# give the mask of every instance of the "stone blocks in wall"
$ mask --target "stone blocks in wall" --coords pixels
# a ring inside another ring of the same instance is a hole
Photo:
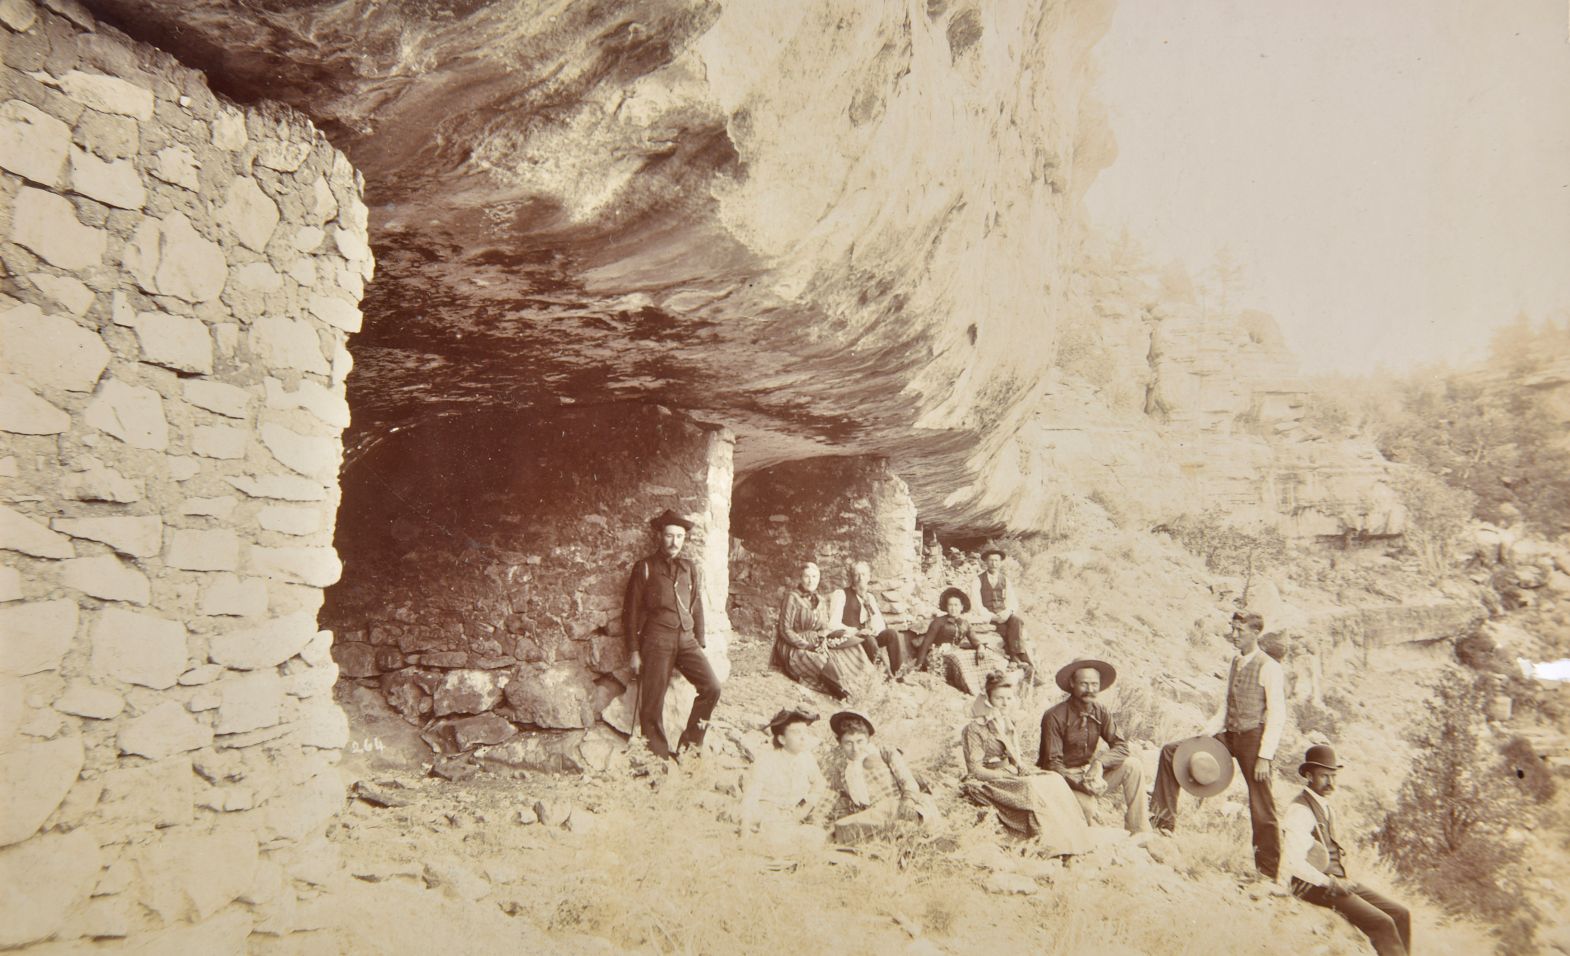
[[[331,768],[348,728],[329,691],[338,672],[314,618],[322,587],[338,572],[331,541],[344,404],[345,336],[360,325],[354,298],[370,269],[364,208],[354,170],[300,117],[272,108],[243,110],[218,101],[197,73],[93,20],[79,4],[3,0],[0,20],[0,443],[0,799],[0,868],[8,892],[0,906],[0,946],[128,933],[133,949],[212,952],[238,950],[254,924],[289,931],[269,906],[298,892],[290,877],[266,894],[252,894],[253,872],[277,872],[290,847],[316,839],[343,797]],[[352,295],[337,278],[346,271],[357,277]]]
[[[915,504],[905,483],[890,471],[887,460],[874,455],[807,459],[779,464],[745,476],[738,484],[733,497],[732,540],[732,601],[738,629],[745,628],[755,636],[771,640],[781,593],[795,583],[801,563],[812,560],[820,566],[824,591],[846,585],[848,561],[865,560],[870,564],[885,620],[894,627],[906,625],[919,567]]]

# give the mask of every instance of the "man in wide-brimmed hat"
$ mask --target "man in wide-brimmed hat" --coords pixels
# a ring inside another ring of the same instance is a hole
[[[1282,822],[1282,854],[1279,878],[1282,885],[1307,902],[1335,910],[1367,936],[1380,956],[1406,956],[1411,946],[1410,913],[1404,906],[1365,886],[1347,879],[1345,852],[1336,835],[1336,818],[1328,799],[1336,788],[1336,774],[1342,767],[1329,745],[1311,745],[1298,769],[1307,782],[1303,790],[1287,805]]]
[[[1265,624],[1258,613],[1240,610],[1233,614],[1228,639],[1238,650],[1230,663],[1225,694],[1204,732],[1218,740],[1238,763],[1248,787],[1255,865],[1262,878],[1276,879],[1280,852],[1277,814],[1271,786],[1272,764],[1284,725],[1286,706],[1282,665],[1258,646]],[[1174,773],[1174,759],[1179,743],[1168,743],[1161,751],[1152,803],[1152,823],[1159,832],[1170,833],[1175,829],[1180,784]]]
[[[993,624],[1002,637],[1006,656],[1009,661],[1025,667],[1034,675],[1034,661],[1025,641],[1025,625],[1017,610],[1016,596],[1002,565],[1007,556],[999,547],[989,547],[981,553],[984,569],[977,577],[973,596],[978,613],[984,615],[986,622]]]
[[[633,671],[639,675],[640,684],[637,720],[651,752],[661,757],[673,756],[663,725],[664,702],[672,672],[680,672],[698,692],[686,727],[680,738],[677,752],[689,749],[701,750],[710,717],[720,698],[721,685],[705,655],[704,613],[700,566],[680,555],[693,522],[668,508],[650,522],[659,543],[656,552],[634,563],[623,606],[623,623]]]
[[[1037,766],[1061,774],[1068,782],[1090,822],[1092,801],[1111,793],[1121,793],[1125,801],[1125,828],[1132,834],[1148,829],[1147,802],[1140,763],[1131,757],[1129,745],[1115,716],[1097,699],[1101,691],[1113,686],[1117,673],[1110,663],[1093,659],[1077,659],[1057,671],[1056,684],[1070,696],[1043,713]]]

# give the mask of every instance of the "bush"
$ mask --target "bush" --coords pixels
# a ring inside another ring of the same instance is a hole
[[[1269,525],[1244,526],[1234,523],[1226,509],[1214,508],[1197,515],[1185,515],[1152,529],[1169,535],[1187,550],[1204,560],[1208,569],[1220,574],[1242,576],[1246,593],[1254,575],[1286,562],[1288,554],[1285,538],[1279,530]]]
[[[1452,571],[1456,552],[1467,533],[1476,499],[1470,492],[1454,487],[1426,472],[1415,468],[1408,468],[1399,472],[1393,483],[1408,517],[1404,538],[1406,546],[1416,555],[1424,572],[1436,579]]]
[[[1528,739],[1516,734],[1503,744],[1500,749],[1506,771],[1512,776],[1523,796],[1537,804],[1544,804],[1554,797],[1557,786],[1556,781]]]
[[[1451,912],[1483,917],[1498,926],[1502,946],[1518,948],[1529,944],[1536,916],[1523,891],[1523,845],[1508,832],[1529,811],[1516,787],[1501,787],[1498,780],[1505,772],[1482,746],[1476,728],[1482,724],[1490,682],[1452,674],[1435,684],[1433,696],[1426,704],[1429,718],[1410,736],[1415,748],[1413,769],[1399,792],[1396,808],[1386,816],[1374,839],[1377,851],[1407,879]]]
[[[1335,711],[1327,707],[1318,705],[1308,698],[1295,703],[1293,707],[1295,724],[1300,734],[1307,735],[1320,732],[1327,740],[1334,741],[1338,738],[1339,718]]]

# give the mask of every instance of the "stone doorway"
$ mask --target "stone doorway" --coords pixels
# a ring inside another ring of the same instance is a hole
[[[333,632],[341,683],[378,693],[438,754],[468,752],[529,769],[576,770],[601,766],[629,729],[623,697],[630,679],[620,617],[628,567],[652,546],[647,519],[668,506],[696,521],[685,553],[704,564],[712,659],[724,668],[732,439],[729,433],[653,404],[567,408],[550,413],[497,411],[442,418],[389,434],[345,467],[336,543],[345,565],[343,579],[329,590],[320,621]],[[354,699],[342,685],[339,699]]]

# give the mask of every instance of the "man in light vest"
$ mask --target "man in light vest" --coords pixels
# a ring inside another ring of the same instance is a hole
[[[1367,936],[1379,956],[1407,956],[1411,946],[1410,914],[1406,907],[1365,886],[1347,879],[1344,850],[1336,835],[1336,818],[1329,799],[1336,788],[1336,775],[1341,767],[1331,746],[1317,745],[1309,747],[1298,773],[1306,779],[1306,786],[1286,807],[1282,825],[1281,884],[1304,901],[1336,911]]]
[[[1016,596],[1011,584],[1002,568],[1006,555],[1001,549],[990,548],[982,553],[984,569],[977,577],[976,586],[972,593],[972,605],[976,608],[981,620],[994,625],[1003,639],[1005,654],[1010,661],[1024,666],[1039,685],[1041,681],[1035,671],[1034,662],[1025,642],[1023,621],[1017,611]]]
[[[1265,622],[1258,613],[1239,611],[1233,614],[1228,639],[1238,649],[1229,666],[1225,696],[1203,733],[1218,739],[1237,762],[1248,787],[1255,866],[1264,879],[1276,880],[1281,847],[1276,812],[1271,786],[1272,762],[1284,728],[1286,702],[1283,670],[1280,664],[1259,646]],[[1162,747],[1152,801],[1152,824],[1157,831],[1169,834],[1175,829],[1179,784],[1172,765],[1179,743],[1175,742]]]

